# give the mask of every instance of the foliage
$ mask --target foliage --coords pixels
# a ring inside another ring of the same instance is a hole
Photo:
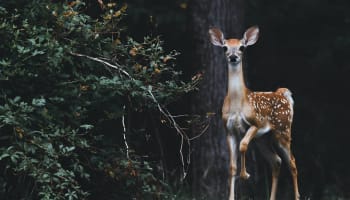
[[[96,20],[86,14],[87,6],[82,1],[73,1],[69,3],[54,3],[47,1],[23,1],[20,5],[10,2],[4,3],[0,9],[0,106],[0,166],[2,173],[0,179],[0,195],[7,199],[93,199],[103,194],[106,199],[130,199],[142,196],[145,199],[167,198],[167,184],[161,180],[154,169],[154,165],[135,151],[140,134],[134,137],[122,139],[126,132],[145,133],[145,127],[137,126],[138,131],[130,128],[132,114],[143,117],[150,112],[159,114],[157,105],[150,94],[163,106],[175,101],[179,96],[195,89],[198,77],[187,83],[180,81],[180,72],[175,69],[174,60],[178,53],[174,51],[167,53],[162,48],[162,41],[158,38],[145,37],[141,42],[136,41],[126,35],[120,23],[128,7],[117,3],[100,4],[104,14]],[[125,147],[129,143],[129,150]],[[123,124],[125,118],[127,125]]]

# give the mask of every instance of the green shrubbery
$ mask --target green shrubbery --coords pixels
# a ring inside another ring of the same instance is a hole
[[[150,112],[160,114],[155,99],[163,106],[176,100],[178,96],[194,89],[198,79],[185,83],[179,80],[180,73],[174,69],[174,62],[177,52],[165,53],[159,38],[145,37],[144,41],[138,42],[126,36],[119,22],[126,11],[126,6],[115,3],[100,5],[105,12],[99,19],[94,19],[86,14],[86,6],[83,2],[75,1],[68,3],[53,3],[49,0],[39,1],[34,0],[14,3],[3,3],[0,8],[0,167],[0,195],[5,199],[100,199],[102,194],[104,199],[148,199],[167,198],[166,185],[156,174],[151,163],[132,149],[137,146],[137,135],[128,141],[123,141],[124,127],[128,133],[133,131],[130,112],[144,119]],[[142,124],[134,128],[141,133],[145,132]],[[129,150],[125,147],[129,142]]]

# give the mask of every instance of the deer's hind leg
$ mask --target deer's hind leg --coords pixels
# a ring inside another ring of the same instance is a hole
[[[291,148],[291,141],[290,132],[284,132],[280,134],[275,134],[279,136],[277,137],[276,137],[278,141],[278,146],[281,150],[282,156],[285,161],[287,164],[292,176],[293,181],[293,185],[294,189],[295,200],[299,200],[300,198],[299,190],[298,188],[297,173],[298,175],[295,158],[292,153]]]
[[[277,191],[279,172],[280,174],[281,159],[275,151],[273,150],[272,145],[271,137],[267,137],[269,138],[260,138],[256,140],[256,144],[259,150],[264,158],[269,164],[271,168],[272,172],[271,187],[270,200],[275,200]]]

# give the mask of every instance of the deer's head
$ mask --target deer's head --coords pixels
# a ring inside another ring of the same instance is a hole
[[[236,38],[229,39],[225,39],[223,34],[221,30],[217,28],[213,28],[209,29],[209,33],[211,42],[213,45],[218,46],[223,48],[226,56],[226,58],[229,64],[234,66],[239,64],[242,60],[243,52],[246,47],[255,44],[258,39],[259,33],[259,29],[257,26],[253,26],[246,30],[242,39],[234,39]]]

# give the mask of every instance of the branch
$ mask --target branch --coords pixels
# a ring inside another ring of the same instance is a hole
[[[164,108],[163,109],[154,96],[151,90],[151,88],[149,88],[148,91],[154,102],[155,103],[157,104],[158,109],[164,116],[173,126],[181,138],[180,148],[179,152],[181,160],[183,175],[182,179],[184,179],[186,176],[188,171],[188,167],[190,163],[190,149],[188,152],[187,166],[185,170],[185,165],[183,153],[183,146],[185,141],[184,141],[185,139],[188,146],[189,150],[191,145],[190,143],[190,139],[177,123],[176,121],[169,111]]]
[[[190,141],[196,139],[206,132],[207,128],[208,130],[209,125],[206,126],[201,133],[196,136],[189,138],[188,136],[179,125],[176,121],[175,118],[181,117],[185,117],[188,115],[172,115],[167,109],[162,107],[154,96],[152,92],[152,88],[150,86],[147,91],[150,95],[152,99],[157,106],[160,112],[168,121],[175,129],[177,133],[180,137],[181,139],[179,152],[181,161],[183,174],[182,179],[183,180],[187,175],[188,169],[190,162],[191,150],[190,152],[191,146],[191,145]],[[89,59],[103,64],[111,68],[118,70],[118,71],[132,80],[135,80],[127,71],[123,70],[121,66],[117,64],[116,63],[112,64],[100,58],[92,57],[87,55],[71,52],[70,53],[70,54],[75,56],[88,58]],[[129,160],[129,147],[127,142],[126,135],[125,117],[123,114],[122,118],[123,132],[124,145],[125,143],[127,157]],[[185,164],[183,152],[184,143],[186,143],[188,147],[188,153],[186,162],[187,166],[185,166]],[[199,80],[200,76],[196,77],[194,77],[193,80]],[[124,104],[123,109],[125,109],[125,105]],[[187,90],[190,88],[186,88]]]
[[[125,117],[124,112],[123,113],[122,117],[123,133],[123,137],[126,149],[126,155],[128,160],[130,159],[129,154],[129,148],[126,137],[126,130],[125,121]],[[125,111],[125,104],[123,107],[123,111],[124,111]]]
[[[71,52],[69,53],[75,56],[88,58],[88,59],[96,61],[115,69],[119,71],[125,75],[129,78],[133,80],[135,79],[131,77],[129,73],[122,69],[121,70],[121,66],[115,65],[113,65],[99,58],[92,57],[87,55]]]

